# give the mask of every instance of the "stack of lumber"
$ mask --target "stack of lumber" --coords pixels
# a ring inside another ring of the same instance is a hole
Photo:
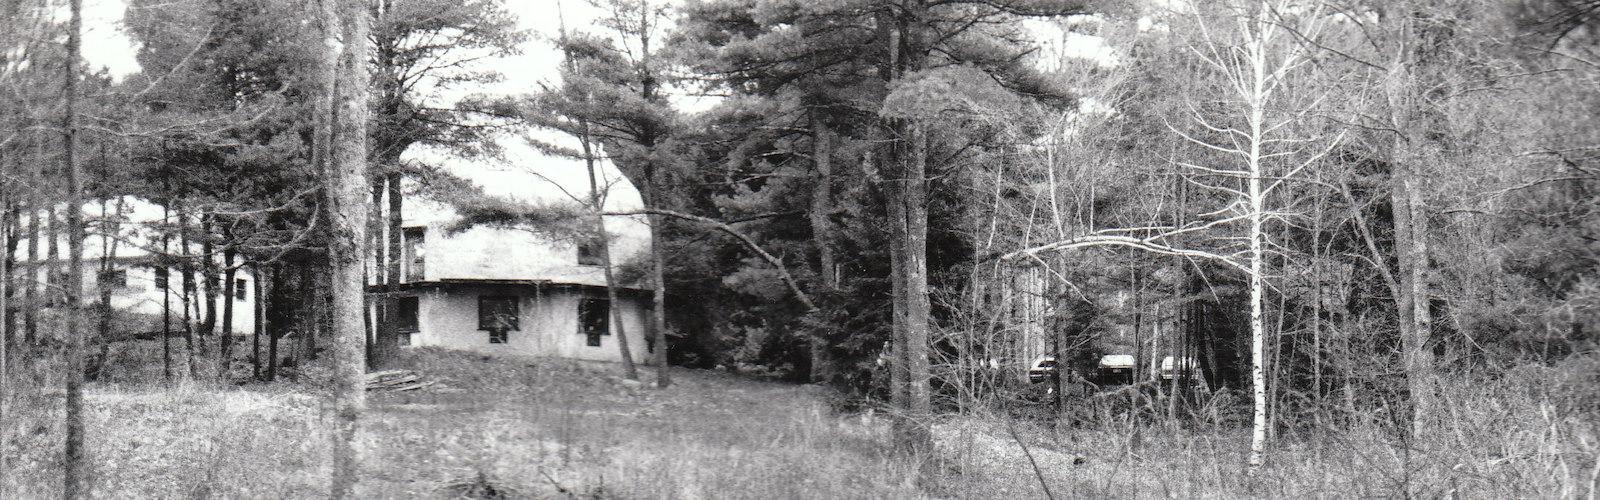
[[[414,371],[408,370],[385,370],[366,374],[366,391],[411,391],[421,389],[433,385],[435,381],[423,381],[420,375]]]

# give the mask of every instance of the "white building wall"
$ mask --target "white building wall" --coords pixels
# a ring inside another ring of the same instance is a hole
[[[176,331],[183,329],[182,274],[175,268],[170,273],[170,290],[164,291],[156,287],[155,269],[145,265],[117,266],[127,272],[127,287],[113,288],[111,304],[118,313],[145,316],[136,323],[152,332],[161,330],[163,298],[167,294],[172,328]],[[242,297],[234,297],[233,304],[232,332],[241,335],[253,333],[256,301],[253,276],[243,272],[235,274],[235,279],[244,281],[244,292]],[[84,304],[96,303],[99,298],[97,265],[86,264]],[[205,287],[197,272],[196,281],[197,290],[193,299],[198,306],[191,305],[191,321],[198,325],[204,321]],[[216,300],[217,333],[221,332],[225,301],[224,290],[219,288]]]
[[[549,356],[600,361],[620,361],[615,324],[611,329],[612,335],[603,337],[601,346],[587,346],[587,336],[580,332],[578,324],[578,303],[585,297],[604,298],[602,291],[585,292],[568,289],[534,291],[532,287],[519,287],[520,292],[488,287],[463,287],[450,290],[431,289],[419,293],[419,330],[413,337],[413,345],[438,347],[494,354]],[[478,329],[478,299],[485,295],[517,295],[519,299],[519,330],[508,332],[508,342],[503,344],[489,343],[489,332]],[[619,301],[632,354],[638,364],[646,362],[649,356],[646,347],[647,299],[640,297],[620,297]]]
[[[89,201],[83,205],[87,236],[83,243],[84,288],[82,298],[86,305],[99,301],[98,278],[102,257],[109,254],[113,259],[112,268],[126,272],[126,285],[112,289],[112,305],[119,315],[137,316],[117,322],[120,327],[141,330],[135,333],[160,331],[164,291],[156,287],[155,270],[149,263],[162,246],[158,230],[165,214],[160,206],[136,197],[126,196],[119,199]],[[36,251],[42,265],[34,268],[36,279],[42,287],[49,283],[46,268],[56,268],[58,273],[65,269],[69,239],[63,226],[55,234],[58,258],[49,262],[49,222],[41,210],[39,217],[39,246]],[[244,281],[244,296],[234,300],[232,330],[238,334],[252,334],[255,316],[254,277],[246,270],[235,272],[235,279]],[[182,273],[175,267],[170,270],[170,301],[171,323],[174,330],[183,329]],[[201,305],[198,312],[191,311],[192,321],[198,326],[204,319],[204,304],[207,285],[197,271],[195,301]],[[26,258],[32,241],[24,237],[18,241],[19,265],[26,266],[31,263]],[[224,288],[217,289],[217,320],[220,333],[224,301]],[[167,242],[168,253],[176,254],[186,253],[175,238]],[[64,205],[56,207],[57,222],[64,225]],[[23,216],[19,233],[26,236],[29,217]],[[199,254],[200,244],[190,244],[188,253]],[[220,259],[215,259],[217,267],[221,267]],[[194,226],[198,227],[198,219],[195,215]],[[108,234],[107,229],[114,229],[114,234]],[[116,221],[102,225],[101,221]]]

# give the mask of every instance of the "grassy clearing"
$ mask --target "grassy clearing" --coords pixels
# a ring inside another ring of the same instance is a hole
[[[504,360],[464,354],[424,352],[406,362],[441,384],[424,393],[373,393],[359,443],[364,469],[359,494],[370,498],[442,498],[483,478],[512,497],[594,497],[617,498],[697,497],[873,498],[922,496],[912,482],[914,468],[893,455],[876,433],[862,431],[852,418],[832,415],[819,392],[709,372],[682,372],[677,386],[660,391],[620,382],[608,367],[553,360]],[[95,465],[95,497],[206,498],[318,497],[324,493],[327,474],[322,398],[282,384],[223,390],[186,384],[172,388],[102,385],[88,390],[90,458]],[[24,498],[56,496],[61,472],[59,395],[14,402],[14,408],[39,408],[9,428],[17,470],[5,480],[4,490]]]
[[[373,393],[359,442],[364,468],[359,494],[376,498],[442,498],[489,487],[512,498],[1039,498],[1045,491],[1003,418],[982,415],[946,416],[935,424],[936,448],[930,457],[905,457],[891,452],[885,418],[830,411],[831,394],[821,389],[751,380],[717,372],[681,371],[676,386],[662,391],[617,380],[614,367],[556,360],[496,359],[457,353],[419,350],[404,362],[440,384],[420,393]],[[1243,466],[1247,433],[1235,427],[1140,425],[1112,414],[1076,428],[1010,420],[1055,497],[1369,497],[1373,496],[1582,497],[1593,492],[1600,438],[1593,418],[1593,373],[1566,367],[1526,371],[1493,384],[1461,385],[1448,389],[1451,418],[1436,443],[1406,446],[1381,424],[1366,423],[1278,436],[1269,465],[1251,476]],[[190,383],[171,387],[110,383],[91,386],[87,398],[95,496],[111,498],[313,498],[323,496],[327,474],[322,393],[285,383],[224,389]],[[60,393],[33,390],[11,404],[19,418],[7,423],[15,472],[0,482],[8,498],[53,497],[59,492]]]

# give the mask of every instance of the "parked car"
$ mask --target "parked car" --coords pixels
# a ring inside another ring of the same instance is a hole
[[[1029,382],[1035,384],[1049,381],[1056,372],[1058,367],[1057,359],[1054,356],[1046,355],[1038,358],[1030,365],[1027,374]]]
[[[1101,357],[1098,364],[1096,383],[1100,385],[1124,385],[1133,383],[1133,374],[1135,361],[1134,356],[1125,354],[1109,354]]]
[[[1180,368],[1184,375],[1192,378],[1198,376],[1199,361],[1192,357],[1186,358],[1181,367],[1175,366],[1179,364],[1174,356],[1168,356],[1162,359],[1160,366],[1160,377],[1164,380],[1171,380],[1178,375]]]

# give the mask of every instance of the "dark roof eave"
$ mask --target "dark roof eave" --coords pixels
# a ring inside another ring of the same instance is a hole
[[[445,279],[403,283],[396,285],[368,285],[367,289],[368,293],[385,293],[414,291],[428,289],[439,289],[475,286],[506,287],[538,287],[559,288],[604,289],[605,286],[580,283],[560,282],[549,280],[480,279],[469,279],[447,278]],[[653,294],[653,290],[644,288],[622,287],[618,290],[624,293],[649,296]]]

